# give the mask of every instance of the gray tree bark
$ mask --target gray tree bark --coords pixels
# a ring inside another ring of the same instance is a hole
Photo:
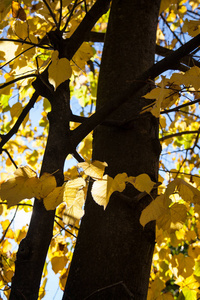
[[[85,207],[85,215],[82,221],[64,295],[62,300],[103,299],[146,299],[148,288],[149,276],[155,240],[154,222],[150,223],[143,229],[139,222],[140,213],[151,200],[149,196],[145,196],[139,201],[135,201],[134,197],[140,192],[128,185],[122,196],[118,193],[113,194],[105,211],[96,204],[89,193],[87,199]],[[154,61],[156,31],[160,0],[151,0],[147,1],[141,0],[113,0],[105,42],[100,73],[97,100],[97,110],[113,98],[121,94],[123,102],[123,90],[127,89],[141,74],[153,65]],[[108,125],[102,125],[97,127],[94,132],[93,151],[93,160],[107,161],[108,165],[106,173],[113,177],[119,173],[125,172],[130,176],[136,176],[143,173],[147,173],[153,181],[157,181],[160,146],[158,139],[158,120],[149,114],[143,115],[138,114],[142,107],[149,103],[142,97],[151,87],[147,84],[140,93],[134,94],[118,109],[110,115]]]

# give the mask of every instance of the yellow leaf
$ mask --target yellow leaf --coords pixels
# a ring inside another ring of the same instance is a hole
[[[157,220],[160,216],[167,214],[169,214],[169,201],[167,200],[166,199],[164,194],[162,194],[159,196],[148,205],[142,212],[140,218],[140,222],[143,227],[149,222],[153,220]]]
[[[22,176],[26,178],[38,177],[37,176],[37,175],[35,171],[28,166],[25,166],[21,167],[16,170],[15,171],[14,173],[15,177],[19,177]]]
[[[177,178],[170,182],[166,190],[166,196],[168,196],[168,197],[176,191],[174,190],[177,190],[182,198],[184,200],[191,203],[199,203],[200,201],[200,191],[196,188],[186,182],[182,179],[181,178]]]
[[[28,23],[22,21],[16,20],[13,26],[13,29],[18,38],[20,38],[24,40],[25,39],[28,37]]]
[[[76,201],[77,194],[79,190],[81,190],[84,186],[85,188],[86,183],[84,179],[80,177],[77,178],[72,180],[70,180],[64,184],[64,194],[63,201],[65,201],[67,205],[68,208],[70,208]]]
[[[69,60],[65,58],[63,58],[59,59],[58,54],[59,54],[57,50],[53,52],[52,57],[52,62],[49,67],[48,70],[48,77],[49,83],[53,85],[55,90],[56,90],[59,85],[70,78],[72,73],[72,71]]]
[[[184,299],[187,300],[196,300],[197,298],[197,291],[191,290],[187,287],[184,287],[182,290],[183,296],[184,294]]]
[[[42,199],[44,198],[51,192],[55,189],[57,184],[56,181],[55,177],[50,174],[46,173],[44,173],[39,179],[39,181],[37,185],[34,190],[34,196],[38,199]]]
[[[84,42],[80,47],[76,53],[73,57],[72,62],[76,63],[75,64],[75,66],[73,66],[73,69],[78,72],[82,69],[84,68],[86,62],[94,55],[93,50],[89,43]]]
[[[56,187],[52,192],[48,194],[48,196],[43,199],[44,207],[45,205],[46,210],[52,210],[56,209],[56,208],[59,204],[63,202],[64,187],[63,186],[61,187]]]
[[[186,278],[192,275],[193,271],[193,268],[195,264],[194,258],[185,256],[181,253],[177,254],[179,255],[174,255],[174,257],[178,267],[178,271],[179,275],[184,276],[182,277]]]
[[[108,166],[106,162],[94,161],[92,163],[82,162],[83,163],[78,163],[78,167],[83,169],[84,173],[89,176],[93,178],[94,179],[102,179],[104,174],[105,168],[106,167]]]
[[[12,11],[13,18],[19,18],[20,20],[25,21],[26,19],[26,14],[24,10],[21,6],[19,2],[13,1],[12,2],[12,6],[11,4],[12,10]]]
[[[68,258],[65,256],[61,254],[60,256],[59,253],[56,253],[55,256],[53,256],[51,260],[52,268],[56,275],[59,271],[63,270],[66,265],[68,261]]]
[[[11,107],[10,112],[12,118],[12,120],[15,116],[17,119],[22,111],[22,104],[19,102],[16,103]]]
[[[65,211],[63,215],[63,220],[66,224],[75,225],[76,221],[81,219],[83,217],[84,213],[83,206],[85,201],[85,197],[84,192],[83,190],[79,190],[76,195],[76,199],[75,197],[73,204],[70,207],[65,209]]]
[[[6,15],[9,13],[12,0],[3,0],[3,1],[1,0],[0,3],[0,22],[2,22]]]
[[[30,199],[30,198],[34,197],[34,190],[31,188],[37,184],[38,178],[37,179],[36,174],[30,167],[26,166],[16,170],[14,173],[15,177],[7,180],[7,181],[2,183],[0,191],[0,196],[2,200],[7,200],[8,206],[9,207],[17,204],[22,200],[26,198]]]
[[[125,173],[120,174],[116,175],[114,179],[111,177],[107,175],[104,175],[102,180],[98,180],[93,183],[92,189],[91,191],[93,198],[97,204],[104,206],[104,210],[105,209],[109,201],[111,194],[116,191],[122,192],[125,188],[125,183],[127,180],[127,174]]]
[[[174,203],[170,208],[171,218],[171,222],[175,223],[179,222],[180,223],[184,223],[186,219],[187,213],[187,209],[185,205],[184,204]]]
[[[141,174],[134,178],[136,179],[132,181],[128,181],[131,182],[134,186],[135,188],[141,192],[145,192],[144,191],[148,193],[149,194],[154,186],[155,184],[155,182],[151,181],[150,177],[147,174],[143,173],[145,174]]]

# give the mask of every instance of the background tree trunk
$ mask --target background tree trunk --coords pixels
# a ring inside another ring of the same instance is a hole
[[[85,212],[80,229],[63,300],[70,299],[132,299],[146,299],[151,263],[155,240],[153,221],[143,229],[139,222],[139,218],[142,210],[151,200],[147,195],[138,202],[133,199],[138,193],[132,186],[127,186],[124,194],[131,199],[129,203],[118,193],[114,193],[105,211],[96,204],[89,193],[86,201]],[[97,101],[97,109],[114,97],[122,93],[124,89],[129,87],[139,75],[153,65],[155,50],[155,39],[160,0],[151,0],[147,1],[137,0],[113,0],[105,42],[100,73]],[[153,181],[157,182],[158,164],[160,145],[158,139],[158,121],[151,114],[139,115],[139,111],[146,104],[146,100],[141,98],[150,87],[146,85],[141,94],[133,95],[129,100],[110,116],[110,126],[100,126],[94,131],[93,154],[93,160],[107,161],[108,165],[106,172],[113,177],[117,174],[125,172],[130,176],[136,176],[142,173],[147,173]]]

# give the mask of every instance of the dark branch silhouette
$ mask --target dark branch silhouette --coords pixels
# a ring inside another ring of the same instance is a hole
[[[15,124],[11,130],[6,134],[4,135],[0,135],[1,139],[0,146],[0,151],[4,150],[2,149],[3,147],[10,138],[15,134],[16,134],[20,126],[28,113],[35,103],[39,96],[40,95],[36,92],[35,91],[31,98],[29,102],[24,108],[17,120]]]
[[[76,145],[97,126],[103,122],[109,115],[121,105],[127,101],[131,96],[139,91],[146,84],[162,73],[172,68],[179,61],[185,56],[198,47],[200,43],[200,34],[199,34],[188,42],[175,51],[171,53],[163,59],[155,64],[145,72],[134,82],[130,86],[128,90],[122,91],[120,95],[112,99],[108,102],[82,124],[73,131],[74,141]]]

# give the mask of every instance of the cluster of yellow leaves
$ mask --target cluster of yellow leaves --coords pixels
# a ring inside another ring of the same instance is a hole
[[[141,226],[145,226],[149,221],[156,220],[158,228],[163,228],[161,229],[170,231],[171,228],[180,228],[185,223],[187,215],[187,210],[188,206],[186,203],[190,204],[193,203],[200,203],[200,191],[196,188],[191,185],[180,178],[177,178],[170,182],[164,194],[160,195],[154,200],[143,210],[140,219]],[[181,201],[173,203],[171,198],[169,197],[175,193],[176,191],[185,202]]]
[[[193,300],[199,299],[200,275],[199,267],[200,257],[199,228],[199,214],[196,212],[199,211],[199,205],[190,208],[187,220],[181,229],[172,229],[167,232],[157,228],[156,237],[157,242],[154,253],[151,274],[151,278],[149,287],[148,300],[159,299],[183,299],[188,300],[195,299]]]
[[[63,202],[67,205],[63,216],[63,219],[66,224],[75,224],[76,220],[81,218],[84,213],[83,209],[85,198],[84,188],[86,187],[86,180],[81,177],[76,178],[66,181],[61,187],[57,187],[55,177],[45,172],[39,179],[36,173],[30,167],[26,166],[18,169],[14,172],[14,176],[1,184],[0,191],[0,197],[2,201],[7,200],[8,208],[19,203],[22,200],[27,198],[30,199],[35,197],[39,200],[43,199],[44,206],[48,210],[53,210]],[[91,163],[84,162],[78,164],[78,168],[82,168],[85,174],[95,180],[94,181],[91,192],[94,200],[97,204],[102,205],[105,209],[108,204],[111,195],[117,191],[122,192],[125,188],[127,183],[131,183],[135,188],[141,192],[145,192],[150,193],[155,183],[151,181],[150,177],[146,174],[142,174],[136,177],[128,177],[126,173],[118,174],[113,178],[108,175],[103,175],[107,164],[104,162],[95,161]]]
[[[0,197],[2,201],[7,200],[8,207],[16,205],[22,200],[27,198],[30,199],[35,196],[38,199],[42,199],[48,195],[56,186],[56,182],[55,177],[49,174],[45,173],[38,179],[37,174],[30,167],[26,166],[16,170],[14,173],[14,177],[9,179],[1,184],[0,193]]]
[[[174,73],[169,79],[162,75],[162,79],[158,86],[145,95],[144,98],[154,100],[153,105],[152,103],[147,106],[143,109],[142,113],[149,111],[157,118],[159,118],[161,109],[170,108],[179,99],[179,95],[182,89],[182,85],[186,87],[189,92],[195,92],[199,91],[200,68],[194,66],[184,73]]]

